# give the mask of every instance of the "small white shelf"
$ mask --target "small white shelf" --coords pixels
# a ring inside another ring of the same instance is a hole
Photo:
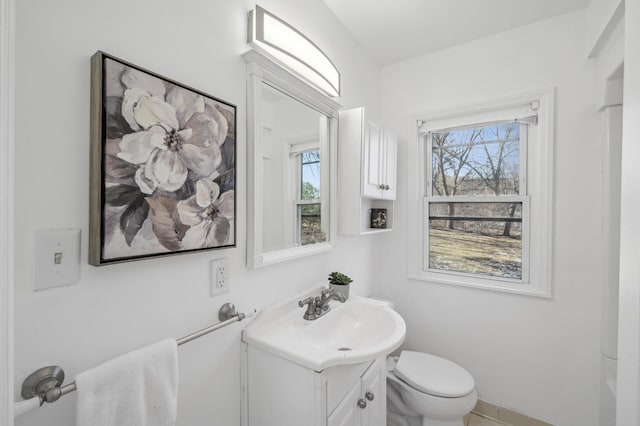
[[[393,231],[394,219],[394,202],[389,200],[384,200],[372,199],[361,197],[360,202],[360,222],[359,234],[367,234],[385,232]],[[387,209],[387,223],[386,228],[370,228],[370,215],[372,209]]]
[[[370,228],[364,228],[360,233],[360,235],[365,235],[382,233],[389,232],[393,230],[394,229],[390,229],[384,228],[386,229]]]

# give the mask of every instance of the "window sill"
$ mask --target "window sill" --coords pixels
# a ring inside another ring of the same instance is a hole
[[[541,286],[535,286],[529,283],[516,283],[507,280],[473,277],[465,277],[442,273],[430,272],[425,271],[417,274],[408,274],[408,279],[439,284],[451,285],[493,291],[550,299],[552,298],[550,288],[541,288]]]

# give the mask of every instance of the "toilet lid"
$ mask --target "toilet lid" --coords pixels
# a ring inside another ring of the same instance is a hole
[[[467,395],[474,389],[475,384],[473,377],[462,367],[450,361],[430,354],[411,351],[403,351],[400,355],[394,370],[396,376],[400,378],[416,389],[428,394],[436,396],[453,398]]]

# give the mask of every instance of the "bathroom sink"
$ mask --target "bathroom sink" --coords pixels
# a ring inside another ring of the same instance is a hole
[[[297,304],[298,298],[261,312],[250,325],[244,329],[242,338],[244,342],[316,371],[320,371],[332,366],[365,362],[388,354],[400,346],[405,337],[406,329],[405,322],[399,314],[389,307],[387,303],[364,297],[352,296],[344,304],[336,301],[330,302],[331,311],[316,320],[306,320],[302,318],[304,311]]]

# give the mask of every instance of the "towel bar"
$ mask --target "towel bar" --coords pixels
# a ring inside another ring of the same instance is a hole
[[[76,386],[75,382],[62,386],[64,379],[64,371],[58,366],[49,366],[38,369],[26,378],[22,386],[22,396],[26,401],[38,396],[40,407],[46,402],[51,403],[57,401],[60,397],[76,390]],[[241,321],[246,318],[253,316],[256,312],[255,308],[246,313],[238,313],[234,305],[230,303],[226,303],[219,309],[218,317],[221,322],[175,340],[178,346],[182,345],[235,322]],[[35,403],[30,403],[26,404],[24,400],[16,404],[16,417],[35,407]]]

